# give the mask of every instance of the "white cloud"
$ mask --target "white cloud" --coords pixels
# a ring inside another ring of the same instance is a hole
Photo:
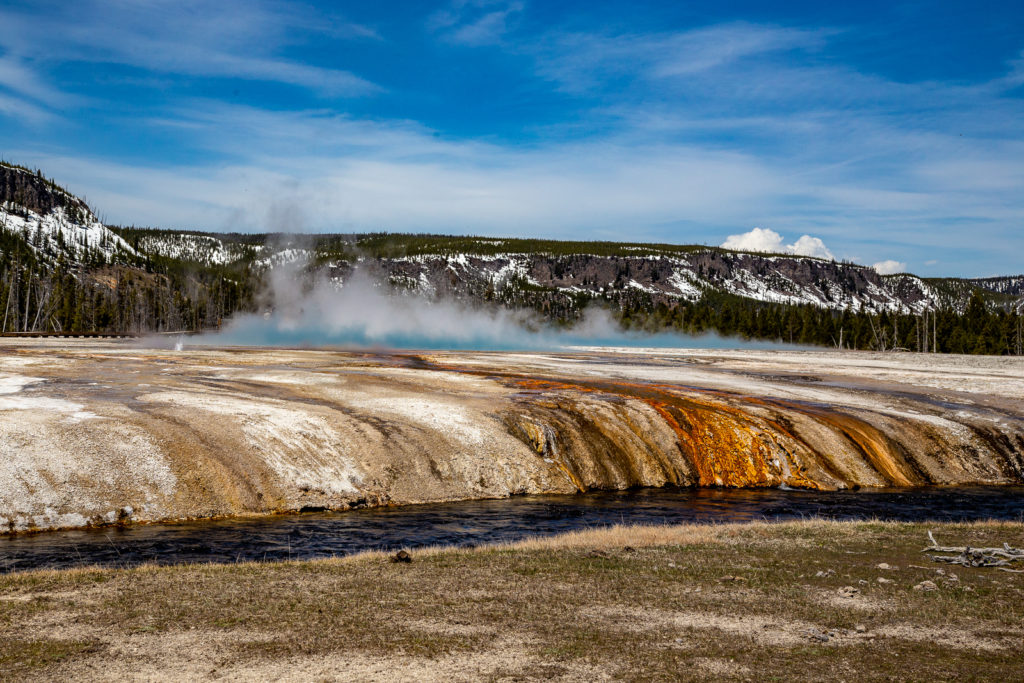
[[[803,235],[793,244],[785,246],[783,238],[780,234],[770,229],[756,227],[749,232],[737,235],[729,235],[721,247],[732,250],[775,253],[786,253],[821,258],[831,260],[835,258],[832,253],[820,238]]]
[[[738,251],[750,251],[759,252],[782,253],[786,251],[783,245],[783,239],[781,235],[773,230],[755,227],[751,231],[738,235],[730,235],[720,247]]]
[[[269,202],[287,200],[306,208],[302,229],[309,231],[416,230],[569,237],[585,226],[593,234],[612,239],[626,225],[639,225],[633,236],[641,240],[647,225],[669,223],[683,217],[704,223],[711,222],[727,208],[761,204],[778,189],[770,175],[740,158],[680,148],[658,149],[582,145],[525,154],[483,144],[457,145],[417,134],[411,129],[372,130],[353,122],[323,123],[315,139],[317,129],[296,121],[295,128],[279,129],[280,139],[262,139],[258,153],[243,165],[169,168],[144,168],[80,158],[52,157],[14,150],[14,158],[49,169],[59,167],[61,181],[74,190],[81,188],[112,223],[242,230],[277,230]],[[244,122],[237,134],[244,137],[247,126]]]
[[[907,272],[907,263],[893,260],[884,260],[873,264],[872,268],[882,275],[886,275]]]
[[[306,231],[363,230],[428,230],[573,237],[583,228],[599,231],[606,238],[629,224],[636,239],[664,238],[649,227],[686,220],[712,226],[724,217],[731,224],[747,222],[751,206],[765,207],[772,196],[791,195],[797,189],[748,156],[681,145],[648,145],[629,140],[600,139],[522,149],[494,142],[451,140],[416,122],[357,119],[324,111],[280,112],[199,101],[149,124],[175,130],[204,156],[235,159],[233,164],[214,163],[165,167],[112,163],[86,157],[50,156],[24,149],[10,149],[11,158],[47,169],[59,169],[60,181],[85,193],[113,223],[216,229],[268,229],[266,199],[290,192],[307,208]],[[704,240],[706,233],[693,233],[693,241]]]
[[[831,251],[827,248],[821,239],[807,235],[803,235],[793,245],[789,245],[787,248],[791,253],[799,255],[815,257],[830,260],[834,260],[834,256]]]

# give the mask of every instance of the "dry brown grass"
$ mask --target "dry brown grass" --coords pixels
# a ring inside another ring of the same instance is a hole
[[[949,544],[1024,543],[1024,525],[1008,523],[950,525],[814,522],[801,523],[614,527],[470,550],[433,548],[414,552],[411,564],[395,564],[379,552],[323,561],[101,570],[39,571],[0,577],[0,677],[12,679],[193,679],[520,680],[527,679],[602,680],[748,679],[753,680],[1024,678],[1024,575],[957,568],[943,575],[920,553],[928,528]],[[928,577],[940,586],[933,592],[914,591],[913,586]],[[852,598],[839,595],[845,585],[859,589]],[[900,569],[877,570],[880,561]]]

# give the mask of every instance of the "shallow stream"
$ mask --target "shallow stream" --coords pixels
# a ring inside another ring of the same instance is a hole
[[[64,531],[0,537],[0,573],[37,568],[64,568],[87,565],[125,567],[148,563],[165,564],[305,559],[343,555],[370,549],[392,550],[433,545],[467,546],[618,524],[653,524],[699,522],[717,523],[808,518],[961,521],[988,519],[1024,521],[1024,487],[974,488],[963,487],[829,493],[779,490],[651,489],[558,496],[533,496],[504,499],[266,517]]]

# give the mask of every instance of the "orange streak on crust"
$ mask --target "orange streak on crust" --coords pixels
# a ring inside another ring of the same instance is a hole
[[[851,416],[839,413],[802,407],[803,412],[832,427],[841,433],[862,453],[869,464],[894,486],[911,486],[925,483],[914,472],[893,442],[875,427]]]
[[[790,455],[777,444],[776,433],[801,445],[829,470],[830,457],[776,421],[765,418],[757,420],[768,430],[754,429],[751,417],[739,409],[717,402],[712,403],[677,395],[679,391],[698,393],[725,401],[745,403],[804,415],[829,427],[840,434],[861,453],[870,466],[894,486],[909,486],[924,483],[893,442],[879,430],[861,419],[834,411],[794,402],[738,395],[724,391],[697,387],[596,380],[538,379],[510,373],[466,369],[455,366],[429,363],[430,368],[495,378],[527,391],[543,392],[568,391],[589,394],[605,394],[642,401],[653,408],[677,435],[679,448],[689,459],[698,473],[700,486],[777,486],[783,479],[769,467],[769,461]],[[823,485],[802,475],[799,467],[794,462],[784,483],[798,487],[820,489]],[[765,442],[766,438],[777,448],[777,454],[773,456]],[[682,425],[673,413],[679,414],[689,425]]]
[[[741,411],[727,406],[677,397],[651,386],[627,383],[616,383],[596,387],[560,381],[525,378],[509,378],[509,383],[529,391],[574,391],[582,393],[605,393],[641,401],[653,408],[677,436],[677,444],[681,452],[694,465],[700,486],[755,487],[776,486],[784,480],[772,464],[774,456],[765,440],[766,434],[754,428],[749,417]],[[807,488],[820,488],[819,484],[794,473],[784,483]],[[680,415],[685,425],[675,416]]]

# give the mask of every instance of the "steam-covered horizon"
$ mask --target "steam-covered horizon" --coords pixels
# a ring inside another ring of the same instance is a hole
[[[479,350],[496,351],[565,349],[577,346],[601,346],[678,348],[802,348],[796,345],[724,337],[714,333],[691,335],[675,332],[648,333],[622,329],[607,309],[593,306],[584,311],[581,321],[570,327],[556,327],[527,310],[511,310],[499,307],[486,308],[450,298],[431,298],[418,293],[390,291],[386,283],[375,279],[363,269],[357,269],[343,282],[318,271],[310,275],[299,261],[270,269],[265,290],[261,294],[263,312],[235,315],[219,332],[210,332],[180,340],[177,347],[212,345],[277,347],[333,347],[402,350]]]

